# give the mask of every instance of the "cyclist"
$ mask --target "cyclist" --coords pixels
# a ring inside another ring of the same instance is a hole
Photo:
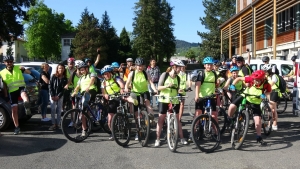
[[[127,58],[126,61],[127,65],[126,66],[123,62],[121,65],[121,66],[123,70],[122,69],[123,75],[123,79],[125,83],[126,83],[126,82],[128,78],[129,73],[135,69],[135,67],[133,65],[133,59],[131,58]]]
[[[117,78],[122,79],[120,75],[120,67],[118,62],[113,62],[111,65],[112,70],[112,74],[114,78]]]
[[[196,82],[195,95],[195,103],[196,101],[195,108],[195,116],[193,117],[196,117],[202,114],[203,111],[204,113],[204,101],[198,101],[199,97],[204,97],[212,94],[215,93],[216,86],[218,86],[217,81],[217,76],[215,72],[213,72],[213,65],[214,61],[212,57],[208,56],[209,57],[205,57],[203,60],[204,67],[205,69],[203,73],[198,75]],[[211,99],[210,102],[212,109],[212,116],[218,123],[216,108],[216,104],[215,99]],[[192,133],[190,133],[190,137],[189,137],[188,141],[192,141]]]
[[[31,115],[29,99],[26,92],[25,85],[26,85],[22,73],[30,74],[31,72],[23,67],[18,66],[13,64],[14,58],[10,55],[6,55],[8,56],[3,56],[3,60],[6,67],[6,68],[1,71],[0,74],[1,78],[4,83],[3,87],[5,100],[11,104],[12,114],[12,119],[14,123],[15,127],[14,134],[15,135],[19,134],[20,132],[18,117],[18,99],[20,95],[23,100],[24,100],[24,104],[25,110],[27,115]]]
[[[228,96],[231,100],[232,101],[236,99],[237,93],[237,92],[242,90],[245,87],[242,81],[237,82],[235,86],[236,88],[236,90],[234,91],[228,90],[228,89],[234,80],[238,77],[240,76],[238,76],[239,68],[237,66],[233,66],[230,70],[230,71],[232,75],[226,82],[226,83],[223,88],[223,89],[228,92],[227,93]]]
[[[294,56],[291,57],[291,59],[293,63],[293,70],[290,71],[289,74],[285,75],[286,78],[287,76],[287,80],[290,81],[297,79],[296,78],[295,74],[295,70],[296,66],[295,67],[296,62],[295,62],[297,58],[298,57],[294,55]]]
[[[267,56],[263,56],[262,61],[264,64],[269,64],[270,58]]]
[[[272,91],[270,94],[270,99],[269,104],[273,114],[273,118],[272,130],[278,131],[277,121],[278,123],[277,105],[277,101],[282,97],[282,95],[279,89],[280,80],[278,76],[280,75],[274,73],[275,69],[273,68],[271,64],[265,64],[262,68],[262,70],[264,70],[267,76],[268,82],[271,85]]]
[[[95,83],[97,76],[97,74],[93,73],[94,72],[89,73],[89,66],[83,62],[78,65],[77,69],[79,69],[79,70],[82,75],[78,80],[78,81],[73,93],[72,92],[72,97],[74,97],[80,89],[80,92],[83,96],[85,100],[84,104],[83,102],[83,107],[85,108],[89,102],[90,100],[94,100],[97,92],[96,91],[97,88],[96,87],[94,83]],[[82,135],[83,137],[86,136],[87,132],[86,120],[85,117],[82,117]]]
[[[171,67],[165,72],[161,74],[158,84],[158,90],[160,91],[160,95],[167,97],[165,98],[160,97],[159,100],[159,116],[157,126],[157,131],[156,136],[157,138],[155,142],[155,147],[161,146],[160,145],[160,136],[165,117],[168,110],[168,106],[170,102],[170,101],[168,97],[173,97],[178,95],[178,93],[182,93],[184,91],[179,87],[181,82],[177,81],[180,79],[177,74],[180,72],[181,68],[185,66],[181,60],[175,60],[170,63]],[[184,139],[182,129],[182,125],[180,121],[178,123],[180,142],[185,145],[189,143]],[[175,108],[176,113],[177,111],[176,118],[179,119],[179,108],[180,108],[178,99],[173,99],[172,103],[176,105]]]
[[[128,89],[131,84],[132,88],[131,92],[135,93],[137,97],[138,103],[139,101],[138,105],[140,104],[140,96],[143,99],[148,111],[149,115],[149,119],[153,122],[154,118],[154,116],[152,108],[150,105],[150,100],[149,102],[150,96],[150,94],[148,88],[148,84],[149,82],[154,92],[157,93],[157,91],[154,84],[151,79],[151,78],[144,69],[144,65],[145,66],[143,58],[138,58],[135,60],[136,70],[129,73],[128,78],[126,82],[125,88],[125,92],[128,92]],[[138,107],[139,106],[134,106],[134,112],[136,112],[137,114],[138,108]],[[138,135],[136,135],[135,140],[138,140]]]
[[[184,96],[186,95],[186,90],[188,91],[192,91],[191,88],[190,84],[189,82],[189,87],[190,88],[186,89],[187,84],[186,86],[187,80],[187,74],[185,72],[186,66],[182,66],[184,67],[181,67],[180,73],[178,75],[180,78],[180,87],[178,88],[182,89],[182,93],[179,93]],[[183,116],[184,105],[184,101],[183,99],[180,103],[179,116],[179,120],[181,123],[182,114]]]
[[[261,136],[261,117],[262,111],[261,113],[260,105],[262,101],[262,98],[264,98],[270,94],[271,90],[271,86],[268,82],[265,77],[265,74],[263,70],[258,70],[254,72],[253,72],[251,76],[239,77],[235,79],[230,87],[230,90],[234,90],[236,89],[235,85],[240,81],[244,81],[245,83],[249,83],[250,85],[251,86],[247,87],[243,93],[248,94],[250,94],[250,96],[246,97],[247,101],[250,105],[253,111],[254,120],[256,132],[257,136],[256,135],[257,142],[261,144],[262,145],[267,145],[267,143],[263,141],[262,137]],[[230,105],[228,109],[228,120],[231,122],[233,114],[236,112],[237,106],[239,106],[245,96],[242,93],[242,95],[236,98]],[[256,98],[259,97],[260,95],[260,98]]]
[[[215,71],[218,76],[219,74],[219,67],[222,66],[222,63],[217,60],[216,60],[214,64],[214,71]]]
[[[252,74],[252,72],[251,68],[247,65],[245,63],[244,57],[240,56],[239,55],[236,59],[237,66],[238,66],[240,70],[239,71],[238,75],[242,77],[244,77]]]
[[[75,59],[73,57],[69,57],[71,58],[68,58],[67,63],[68,64],[65,68],[68,81],[69,80],[71,76],[76,70],[75,65],[74,67],[75,63]],[[63,99],[64,97],[63,104],[63,109],[67,103],[67,102],[70,98],[71,92],[73,91],[74,87],[72,83],[68,84],[65,89],[64,92],[64,94]],[[63,110],[64,112],[69,110]]]
[[[101,51],[99,47],[97,50],[97,57],[95,62],[93,63],[95,64],[92,64],[92,60],[90,58],[86,58],[84,61],[87,65],[89,68],[89,72],[92,73],[93,73],[97,75],[95,68],[98,64],[100,60],[100,57]]]
[[[219,74],[216,75],[218,75],[217,79],[217,83],[220,85],[217,87],[222,88],[224,87],[226,82],[228,78],[227,77],[227,73],[228,69],[227,66],[220,66],[218,69]],[[221,101],[219,96],[217,96],[217,106],[221,106],[222,107],[224,103],[221,102],[223,101]]]

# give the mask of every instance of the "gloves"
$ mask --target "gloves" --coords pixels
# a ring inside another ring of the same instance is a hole
[[[236,90],[236,87],[234,85],[230,85],[229,90],[234,91]]]
[[[266,97],[266,95],[265,94],[261,94],[260,98],[261,97],[263,99],[267,98]]]

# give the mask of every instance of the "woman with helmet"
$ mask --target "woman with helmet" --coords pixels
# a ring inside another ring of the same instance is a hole
[[[181,60],[174,60],[170,63],[171,67],[167,69],[169,70],[166,72],[162,73],[159,79],[158,86],[158,90],[160,91],[160,95],[167,97],[165,98],[160,97],[158,98],[159,102],[159,114],[157,126],[157,130],[156,136],[157,138],[155,142],[155,147],[156,147],[160,146],[160,136],[163,125],[166,115],[170,101],[168,97],[173,97],[178,95],[178,93],[182,93],[183,92],[180,88],[180,78],[177,74],[180,72],[181,68],[185,66]],[[182,125],[180,121],[179,120],[178,125],[179,135],[181,144],[185,144],[184,145],[188,144],[186,140],[184,139],[182,129]],[[179,108],[180,108],[179,104],[179,100],[175,100],[174,99],[173,104],[175,103],[176,104],[175,109],[176,113],[176,118],[179,119]]]
[[[95,64],[92,64],[92,60],[90,58],[86,58],[84,59],[85,65],[86,63],[89,69],[89,72],[92,73],[93,73],[97,74],[95,70],[95,68],[98,64],[100,60],[101,49],[99,47],[97,50],[97,57],[95,62],[93,63]]]
[[[277,131],[278,129],[277,123],[278,119],[277,108],[277,102],[282,96],[282,95],[279,88],[280,82],[280,80],[278,76],[280,76],[275,73],[275,68],[270,64],[265,64],[262,68],[263,71],[265,71],[268,81],[269,84],[271,85],[272,91],[270,95],[270,99],[269,101],[270,107],[272,111],[274,119],[273,118],[272,130],[273,130]]]
[[[229,80],[227,80],[225,85],[224,85],[223,89],[227,91],[227,94],[228,96],[232,101],[236,99],[236,95],[238,91],[240,91],[245,87],[246,87],[242,81],[237,82],[235,86],[237,90],[233,91],[228,90],[229,86],[232,85],[233,81],[238,77],[241,77],[239,76],[238,76],[239,68],[237,66],[233,66],[230,70],[232,76],[227,79]]]
[[[227,66],[223,66],[225,65],[218,67],[217,79],[217,83],[219,84],[218,86],[219,88],[223,88],[224,87],[227,80],[228,79],[227,74],[228,69]],[[216,105],[219,106],[221,106],[222,107],[224,103],[222,103],[221,97],[218,94],[216,101],[217,101]]]
[[[257,137],[256,135],[257,142],[261,144],[263,146],[267,145],[267,143],[263,141],[263,140],[261,136],[261,114],[262,114],[261,110],[260,105],[262,101],[262,98],[266,98],[266,94],[268,97],[271,91],[271,86],[266,79],[264,70],[258,70],[254,72],[253,72],[251,76],[240,77],[236,78],[230,86],[230,90],[236,91],[236,85],[239,81],[243,81],[250,84],[250,86],[245,89],[243,93],[250,95],[246,97],[247,102],[249,102],[253,112],[255,126]],[[233,120],[231,119],[237,108],[241,103],[244,97],[245,97],[242,93],[242,95],[236,98],[230,105],[228,109],[228,120],[231,121]]]
[[[119,63],[117,62],[113,62],[111,65],[112,70],[112,74],[114,78],[117,78],[122,79],[119,72],[120,72],[120,68],[121,70]]]

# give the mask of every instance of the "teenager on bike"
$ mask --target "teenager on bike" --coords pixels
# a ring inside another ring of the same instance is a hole
[[[278,123],[277,105],[277,101],[282,97],[282,95],[279,88],[280,80],[277,74],[273,73],[275,72],[275,68],[273,68],[271,64],[265,64],[262,68],[262,70],[264,70],[267,76],[268,82],[271,85],[272,91],[270,95],[270,97],[269,104],[273,114],[273,118],[272,130],[278,131],[277,121]]]
[[[186,95],[186,90],[188,91],[192,91],[191,88],[190,84],[189,82],[189,87],[190,88],[186,89],[187,85],[186,86],[187,80],[187,74],[185,72],[186,66],[182,66],[184,67],[181,67],[181,70],[179,74],[178,75],[180,78],[180,86],[179,88],[183,90],[182,93],[179,93],[184,96]],[[179,116],[179,120],[181,123],[182,114],[183,116],[184,105],[185,101],[183,99],[180,103]]]
[[[217,79],[217,83],[220,85],[217,87],[222,89],[224,86],[227,80],[228,79],[227,74],[228,69],[227,66],[220,66],[218,69]],[[226,103],[222,103],[221,97],[218,94],[216,101],[217,99],[217,106],[221,106],[221,107]]]
[[[246,83],[251,84],[247,87],[243,93],[250,95],[251,96],[246,96],[246,100],[250,103],[251,108],[253,111],[254,120],[256,132],[257,136],[256,135],[257,142],[261,144],[262,145],[267,145],[267,143],[263,141],[262,137],[261,136],[261,125],[262,127],[261,118],[262,112],[260,106],[262,99],[269,95],[271,91],[271,86],[268,82],[265,77],[265,74],[263,70],[258,70],[254,72],[253,72],[251,76],[239,77],[235,79],[230,87],[230,90],[235,90],[236,88],[235,84],[236,85],[239,81],[243,81]],[[237,108],[241,103],[243,99],[244,95],[242,94],[243,95],[237,97],[230,105],[228,109],[228,120],[231,121],[234,113],[235,113]]]
[[[164,121],[166,117],[166,115],[170,101],[168,97],[173,97],[178,95],[178,93],[182,93],[184,91],[179,87],[181,83],[177,80],[180,79],[177,75],[180,71],[182,69],[180,68],[185,66],[181,60],[175,60],[170,63],[171,67],[165,72],[161,74],[158,84],[158,90],[160,91],[160,95],[167,97],[165,98],[160,97],[159,100],[159,115],[158,119],[156,136],[157,138],[155,142],[155,147],[161,146],[160,145],[160,136]],[[182,125],[180,121],[178,121],[178,126],[180,141],[183,145],[188,144],[186,140],[184,139],[182,129]],[[178,99],[174,99],[172,103],[177,105],[175,107],[176,114],[176,118],[179,119],[179,108],[180,108]],[[165,77],[167,74],[168,74],[168,76],[166,80]]]
[[[237,82],[235,86],[236,86],[236,90],[234,91],[232,91],[228,90],[228,89],[233,82],[237,77],[240,77],[238,76],[239,68],[237,66],[233,66],[230,70],[232,76],[228,78],[228,79],[223,87],[224,90],[228,92],[227,93],[228,96],[232,101],[236,99],[237,93],[241,91],[245,86],[242,81]]]

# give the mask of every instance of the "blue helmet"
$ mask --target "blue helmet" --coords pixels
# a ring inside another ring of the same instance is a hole
[[[209,56],[203,59],[203,64],[214,64],[214,59],[211,57]]]
[[[109,65],[105,66],[101,69],[101,74],[103,74],[107,72],[112,72],[113,70],[111,66]]]
[[[112,68],[119,68],[120,67],[118,63],[119,62],[113,62],[111,65]]]
[[[236,66],[232,66],[234,67],[230,68],[230,72],[237,71],[239,71],[239,68]]]

